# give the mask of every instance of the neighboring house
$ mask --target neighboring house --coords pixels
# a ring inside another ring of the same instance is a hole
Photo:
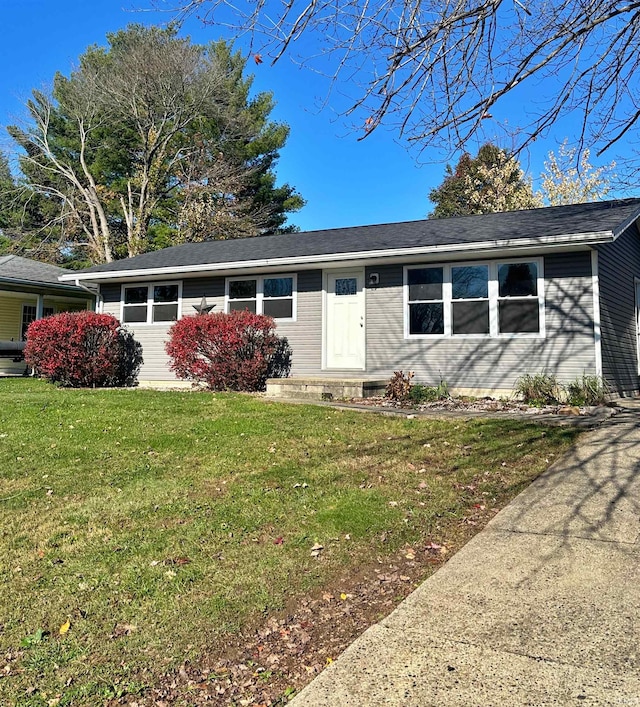
[[[25,364],[19,361],[13,361],[11,356],[6,355],[9,346],[2,347],[1,343],[24,341],[28,325],[36,319],[63,311],[73,311],[94,308],[95,296],[82,287],[60,282],[58,277],[70,272],[62,268],[13,255],[0,256],[0,351],[4,354],[0,359],[0,375],[25,372]]]
[[[640,237],[636,223],[640,213],[640,198],[503,213],[338,229],[245,239],[187,244],[63,275],[60,280],[99,284],[101,310],[116,315],[143,345],[144,362],[140,380],[173,380],[164,346],[172,320],[193,314],[204,295],[216,313],[245,308],[275,317],[279,333],[288,337],[293,351],[292,376],[386,379],[396,370],[415,371],[415,381],[433,385],[444,379],[455,390],[508,394],[521,374],[547,371],[566,383],[584,373],[602,375],[614,391],[627,395],[638,391],[638,340],[637,319],[640,272]]]

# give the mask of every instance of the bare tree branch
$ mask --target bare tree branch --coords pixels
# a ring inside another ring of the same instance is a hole
[[[502,112],[511,93],[521,99],[531,113],[525,125],[518,126],[519,149],[545,134],[553,124],[570,114],[581,119],[584,128],[581,139],[603,153],[638,125],[640,113],[636,97],[639,85],[640,2],[633,0],[386,0],[283,0],[155,0],[155,4],[171,4],[178,22],[195,15],[205,23],[225,26],[251,37],[251,50],[269,56],[275,62],[286,56],[328,76],[334,88],[352,86],[351,103],[344,112],[360,121],[364,138],[383,123],[395,125],[403,137],[422,148],[435,145],[452,151],[463,149],[470,139],[481,139],[492,119],[491,113]],[[537,104],[532,98],[546,95],[550,99]]]

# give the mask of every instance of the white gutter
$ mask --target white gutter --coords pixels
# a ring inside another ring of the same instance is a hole
[[[100,271],[62,275],[59,280],[64,281],[73,280],[77,283],[81,280],[103,280],[140,277],[152,275],[159,277],[167,275],[240,269],[253,269],[269,267],[282,267],[320,263],[332,263],[365,259],[408,257],[418,255],[491,251],[502,248],[517,249],[536,247],[556,247],[570,245],[590,245],[613,241],[615,237],[612,231],[603,231],[568,235],[521,239],[510,239],[446,245],[374,250],[304,256],[296,256],[280,258],[213,263],[202,263],[184,266],[152,267],[115,271]]]
[[[96,312],[101,311],[101,304],[102,298],[99,289],[99,285],[94,285],[93,288],[83,284],[80,282],[78,276],[75,279],[75,285],[80,288],[89,293],[95,298],[95,308]]]
[[[81,283],[80,284],[80,279],[77,275],[74,279],[75,279],[75,285],[80,288],[90,293],[95,296],[99,294],[99,289],[96,285],[95,289]],[[68,276],[61,276],[61,278],[64,277],[66,278]]]

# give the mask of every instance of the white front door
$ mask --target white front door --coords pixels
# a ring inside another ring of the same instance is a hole
[[[325,333],[325,363],[327,369],[344,369],[365,370],[365,307],[364,270],[338,271],[340,270],[326,272]]]

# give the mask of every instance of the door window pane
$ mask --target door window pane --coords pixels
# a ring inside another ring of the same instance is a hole
[[[357,278],[336,278],[335,283],[335,294],[338,296],[342,296],[357,295]]]
[[[488,298],[488,266],[483,265],[481,266],[456,266],[451,268],[452,286],[452,298],[457,299]]]

